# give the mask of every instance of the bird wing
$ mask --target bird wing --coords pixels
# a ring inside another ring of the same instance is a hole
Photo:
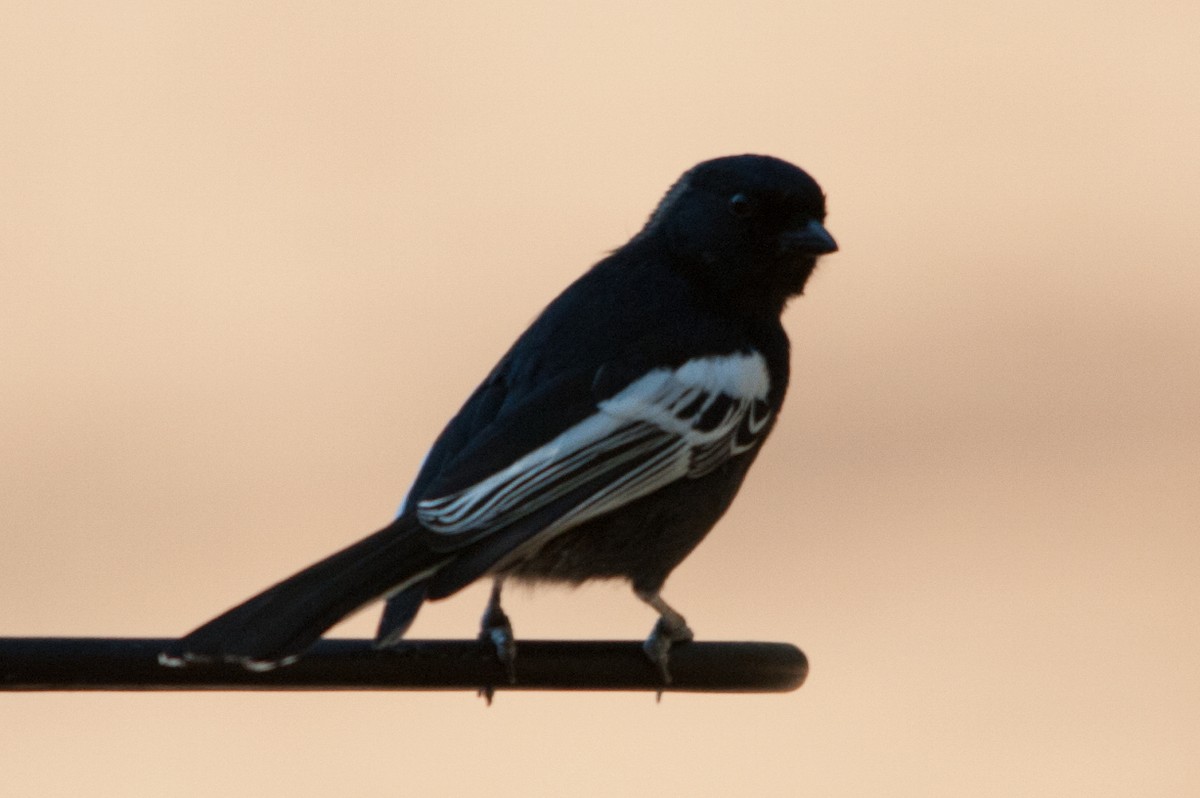
[[[573,500],[513,541],[514,547],[532,534],[553,535],[647,495],[676,480],[708,474],[729,459],[754,447],[768,428],[771,412],[768,402],[769,378],[764,356],[752,351],[691,359],[678,366],[652,368],[609,397],[592,403],[590,413],[575,421],[553,437],[471,483],[448,492],[437,492],[437,484],[414,508],[433,548],[450,551],[505,529],[571,495]],[[510,417],[486,435],[491,452],[509,450],[529,433]]]

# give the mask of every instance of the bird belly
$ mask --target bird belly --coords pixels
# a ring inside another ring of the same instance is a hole
[[[657,591],[671,572],[705,537],[732,502],[749,462],[729,463],[701,479],[684,479],[610,513],[593,518],[549,537],[535,537],[496,566],[493,574],[529,582],[556,582],[576,585],[592,579],[627,579],[639,590]],[[731,480],[728,471],[740,472]]]

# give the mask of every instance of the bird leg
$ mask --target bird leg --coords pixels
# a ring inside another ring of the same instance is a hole
[[[672,680],[669,668],[669,652],[675,644],[690,641],[694,638],[692,630],[688,627],[684,617],[667,604],[657,592],[635,591],[638,597],[657,611],[660,616],[647,639],[643,642],[643,649],[652,662],[660,669],[664,684],[670,684]]]
[[[510,684],[516,684],[515,658],[516,654],[516,646],[510,620],[501,607],[500,600],[504,579],[495,576],[489,600],[481,621],[480,639],[491,641],[496,649],[498,659],[505,668]],[[490,687],[486,691],[490,702]]]

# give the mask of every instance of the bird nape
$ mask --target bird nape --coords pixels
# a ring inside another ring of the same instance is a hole
[[[690,169],[672,186],[640,232],[565,289],[516,341],[438,436],[395,519],[383,529],[310,566],[197,628],[159,658],[166,665],[223,660],[262,670],[291,663],[335,623],[374,600],[387,598],[376,641],[383,648],[401,639],[424,601],[445,598],[484,575],[494,582],[481,629],[515,680],[515,646],[511,624],[500,606],[501,588],[507,580],[577,584],[594,579],[623,578],[660,616],[643,648],[668,682],[670,647],[693,637],[686,621],[660,595],[665,580],[725,513],[776,420],[789,382],[789,342],[779,319],[788,299],[801,294],[820,256],[838,249],[825,227],[825,195],[808,173],[776,157],[743,155],[708,160]]]

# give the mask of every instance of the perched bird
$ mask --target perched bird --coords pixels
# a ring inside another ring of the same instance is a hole
[[[387,597],[376,643],[384,647],[401,639],[423,601],[444,598],[486,574],[494,580],[481,635],[492,640],[511,677],[515,652],[512,628],[499,603],[505,580],[578,584],[591,579],[626,578],[637,596],[660,614],[643,647],[668,681],[670,647],[694,636],[682,617],[659,594],[666,579],[726,512],[780,412],[789,378],[789,342],[779,319],[789,298],[801,294],[819,256],[838,249],[824,225],[825,196],[810,175],[777,157],[742,155],[705,161],[680,176],[635,236],[576,280],[524,332],[444,429],[429,452],[396,519],[379,531],[284,580],[201,626],[159,658],[167,665],[222,659],[262,670],[293,662],[330,627],[376,598]]]

